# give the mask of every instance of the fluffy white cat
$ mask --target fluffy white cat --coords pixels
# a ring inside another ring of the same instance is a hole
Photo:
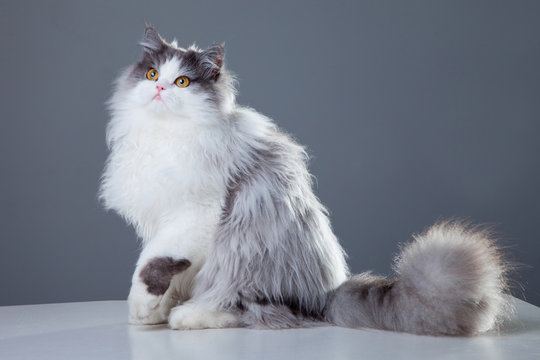
[[[233,326],[280,328],[331,324],[350,327],[368,327],[435,335],[471,335],[494,328],[504,313],[505,267],[494,244],[485,233],[454,222],[435,225],[405,248],[396,260],[396,278],[383,278],[364,273],[350,278],[342,249],[332,231],[324,208],[313,194],[304,150],[260,113],[236,105],[233,79],[223,66],[224,48],[219,44],[202,51],[194,47],[185,49],[164,41],[153,28],[148,27],[142,40],[143,54],[140,61],[126,69],[117,81],[110,106],[112,116],[107,131],[107,141],[110,151],[103,177],[100,195],[106,207],[116,211],[135,228],[144,245],[134,273],[128,301],[131,322],[141,324],[169,323],[172,329],[220,328]]]

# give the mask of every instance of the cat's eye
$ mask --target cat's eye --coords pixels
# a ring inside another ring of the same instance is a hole
[[[179,76],[175,81],[175,83],[177,86],[185,88],[185,87],[189,86],[190,82],[189,78],[186,76]]]
[[[150,80],[156,81],[158,79],[159,75],[158,71],[156,69],[152,68],[151,68],[147,71],[146,76],[146,77],[149,81]]]

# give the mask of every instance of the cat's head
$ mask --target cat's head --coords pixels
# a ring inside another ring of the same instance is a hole
[[[224,46],[218,44],[210,46],[207,50],[201,50],[194,46],[185,49],[177,46],[176,41],[168,44],[154,28],[147,26],[141,43],[142,53],[140,61],[128,68],[117,81],[115,94],[111,102],[112,109],[134,109],[152,114],[197,120],[230,110],[234,104],[235,94],[232,76],[223,68],[224,58]]]

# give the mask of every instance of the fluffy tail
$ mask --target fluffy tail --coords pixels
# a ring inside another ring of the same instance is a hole
[[[405,247],[395,261],[396,277],[392,279],[379,277],[366,273],[354,276],[339,287],[329,295],[325,316],[333,324],[346,327],[368,327],[413,333],[417,334],[467,336],[493,329],[506,312],[508,306],[504,293],[506,286],[505,276],[506,268],[496,247],[485,231],[479,231],[455,222],[435,225],[423,234],[416,236],[414,241]]]

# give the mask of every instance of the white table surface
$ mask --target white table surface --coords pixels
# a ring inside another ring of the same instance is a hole
[[[127,324],[127,305],[125,301],[109,301],[0,307],[0,360],[25,359],[149,359],[153,360],[170,359],[311,359],[475,359],[540,359],[540,308],[516,299],[516,319],[507,323],[499,333],[488,334],[472,338],[441,338],[363,329],[348,329],[332,327],[286,330],[258,330],[236,329],[178,331],[170,330],[163,326],[135,326]]]

